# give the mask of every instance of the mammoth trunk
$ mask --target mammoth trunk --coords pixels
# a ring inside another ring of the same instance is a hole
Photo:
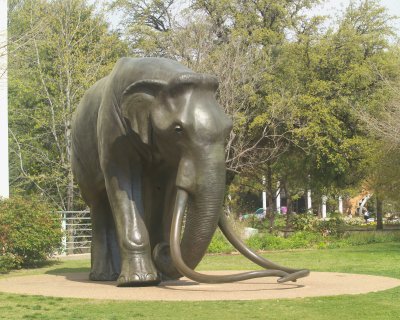
[[[225,170],[223,166],[208,173],[210,174],[203,173],[204,180],[201,184],[197,181],[195,194],[189,192],[178,185],[172,219],[170,239],[170,251],[172,260],[175,268],[183,275],[197,282],[212,283],[218,283],[239,281],[253,278],[273,276],[279,277],[278,282],[294,281],[309,274],[309,270],[298,270],[280,266],[269,261],[258,255],[245,246],[243,242],[234,235],[224,216],[220,213],[224,196],[224,190]],[[259,265],[270,270],[259,270],[229,275],[208,275],[199,273],[193,270],[203,257],[219,222],[221,229],[230,242],[243,254],[249,259]],[[184,213],[187,208],[187,213],[183,236],[181,241],[180,237],[183,221]]]
[[[182,258],[190,268],[195,268],[204,255],[209,245],[213,235],[217,227],[222,208],[225,190],[225,168],[223,162],[219,165],[209,165],[203,172],[197,171],[198,182],[197,180],[194,194],[189,194],[187,212],[183,236],[181,242],[181,246]]]

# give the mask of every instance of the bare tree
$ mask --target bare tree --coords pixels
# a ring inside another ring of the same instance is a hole
[[[65,210],[73,209],[76,190],[71,168],[71,124],[73,112],[84,92],[88,87],[110,70],[117,57],[125,49],[116,35],[109,33],[104,19],[99,13],[95,14],[95,6],[89,6],[83,0],[59,1],[35,1],[27,0],[18,8],[20,15],[11,16],[12,29],[16,38],[23,39],[19,42],[13,42],[11,46],[12,53],[10,66],[12,95],[10,109],[12,133],[11,149],[19,164],[13,171],[15,184],[31,183],[42,193]],[[17,95],[20,90],[25,90],[24,96]],[[23,22],[23,27],[17,26]],[[25,20],[20,22],[22,16]]]
[[[364,123],[369,132],[375,136],[387,142],[391,149],[395,148],[396,149],[400,148],[400,83],[393,83],[385,80],[385,84],[388,90],[388,95],[392,97],[387,104],[383,103],[380,110],[374,114],[360,108],[357,110],[359,117]]]

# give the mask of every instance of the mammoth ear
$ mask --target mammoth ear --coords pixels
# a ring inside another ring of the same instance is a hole
[[[167,85],[166,81],[158,80],[139,80],[128,86],[123,92],[121,102],[121,112],[127,124],[127,131],[131,130],[139,135],[143,143],[149,143],[151,133],[150,120],[150,110],[155,98]]]

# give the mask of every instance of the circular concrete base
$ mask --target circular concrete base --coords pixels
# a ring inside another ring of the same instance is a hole
[[[275,278],[259,278],[235,283],[221,284],[200,284],[185,278],[177,281],[166,281],[155,287],[117,288],[115,282],[98,282],[88,281],[88,273],[70,273],[55,275],[42,275],[11,277],[0,280],[0,292],[59,297],[122,300],[161,300],[166,301],[193,300],[240,300],[273,299],[324,296],[347,294],[358,294],[378,291],[400,286],[400,280],[386,277],[353,274],[318,272],[312,272],[309,277],[299,279],[298,282],[293,282],[278,284]],[[229,274],[233,271],[203,272],[210,274]]]

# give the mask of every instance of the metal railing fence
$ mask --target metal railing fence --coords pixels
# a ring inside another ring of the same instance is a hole
[[[61,244],[61,252],[66,255],[71,254],[85,253],[90,252],[91,245],[92,231],[91,225],[90,210],[84,210],[82,211],[56,211],[60,216],[61,222],[61,226],[63,233]]]

